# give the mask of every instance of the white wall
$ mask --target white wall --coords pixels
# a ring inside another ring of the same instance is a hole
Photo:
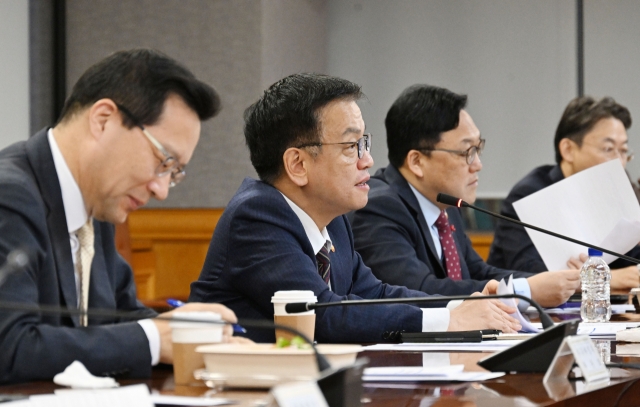
[[[640,50],[637,43],[640,38],[640,3],[636,0],[619,0],[614,3],[603,0],[585,0],[584,6],[585,20],[585,93],[594,97],[611,96],[630,110],[634,123],[628,132],[630,147],[638,154],[640,150]],[[637,180],[640,175],[640,160],[637,156],[627,167],[632,179]]]
[[[479,196],[504,196],[514,184],[535,166],[553,162],[553,136],[557,122],[566,104],[576,94],[575,43],[575,3],[571,1],[494,0],[490,1],[456,0],[330,0],[328,6],[328,72],[360,83],[369,101],[360,103],[368,130],[373,133],[373,155],[377,168],[388,165],[384,121],[387,110],[404,88],[416,83],[427,83],[470,95],[468,109],[487,142],[480,179]]]
[[[0,54],[2,58],[0,65],[0,129],[0,149],[19,140],[26,140],[29,136],[29,25],[28,0],[1,0],[0,5]]]

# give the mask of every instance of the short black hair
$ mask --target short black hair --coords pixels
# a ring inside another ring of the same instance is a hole
[[[402,92],[392,105],[387,114],[385,121],[389,162],[397,169],[402,166],[409,151],[413,149],[426,148],[432,148],[440,141],[441,133],[454,129],[458,126],[460,111],[465,108],[467,101],[467,96],[454,93],[447,89],[423,84],[418,84],[409,87]]]
[[[331,102],[337,100],[358,101],[363,95],[360,86],[347,80],[322,74],[310,73],[302,73],[288,76],[276,82],[267,89],[259,100],[246,109],[244,116],[245,123],[244,130],[245,140],[250,152],[251,162],[261,180],[272,185],[280,176],[283,169],[283,154],[289,148],[303,144],[321,142],[321,132],[319,117],[319,110]]]
[[[158,51],[149,49],[133,49],[115,53],[88,68],[73,87],[71,94],[66,101],[58,122],[66,121],[79,112],[101,99],[107,98],[126,108],[144,125],[152,125],[157,123],[167,98],[172,95],[177,95],[196,113],[202,122],[216,115],[220,109],[220,98],[212,87],[196,78],[189,70],[173,59]],[[129,128],[137,125],[127,115],[123,115],[123,124]]]
[[[560,152],[559,145],[562,139],[567,138],[573,141],[580,147],[584,137],[600,120],[610,118],[618,119],[624,125],[625,129],[630,129],[632,122],[630,112],[625,106],[618,104],[612,97],[607,97],[597,100],[589,96],[583,96],[572,99],[565,109],[557,128],[554,139],[554,143],[556,163],[560,164],[562,160],[562,156]]]

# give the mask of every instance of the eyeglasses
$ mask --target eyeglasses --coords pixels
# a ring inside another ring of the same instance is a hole
[[[362,137],[356,141],[352,142],[321,143],[309,143],[297,146],[296,148],[312,147],[316,146],[320,147],[324,145],[343,145],[348,146],[349,149],[355,149],[357,146],[357,156],[359,160],[364,156],[364,152],[371,152],[371,140],[372,136],[369,132]]]
[[[182,181],[186,175],[185,166],[180,164],[178,160],[171,155],[158,141],[126,107],[116,103],[117,108],[124,113],[129,119],[133,121],[134,125],[141,129],[143,133],[155,148],[161,153],[162,157],[161,162],[155,170],[156,176],[163,177],[170,174],[171,176],[169,187],[173,187]]]
[[[619,157],[626,162],[630,162],[634,157],[634,153],[631,149],[625,148],[617,149],[612,146],[608,145],[604,146],[600,146],[593,144],[583,142],[582,144],[590,146],[595,148],[601,152],[603,156],[605,156],[610,159],[618,158]]]
[[[417,148],[417,150],[424,151],[441,151],[451,153],[465,158],[468,165],[473,164],[476,156],[480,157],[484,149],[486,141],[485,139],[480,139],[478,146],[472,146],[466,150],[451,150],[447,149],[425,148]]]

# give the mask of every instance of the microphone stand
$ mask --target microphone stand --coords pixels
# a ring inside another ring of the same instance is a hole
[[[492,299],[515,298],[521,299],[527,301],[538,310],[542,325],[545,330],[554,326],[554,322],[539,304],[530,298],[519,294],[503,294],[499,295],[466,296],[462,295],[454,296],[442,296],[422,297],[398,298],[353,300],[322,303],[289,303],[284,306],[287,313],[299,313],[321,308],[336,306],[369,305],[391,304],[410,303],[437,302],[459,300],[481,300]]]
[[[603,248],[575,239],[535,226],[522,222],[518,220],[501,215],[473,205],[466,202],[459,198],[456,198],[447,194],[439,193],[436,198],[437,202],[460,208],[463,207],[469,207],[475,210],[485,213],[494,217],[508,221],[533,230],[584,246],[589,247],[631,262],[635,264],[640,264],[640,260],[638,259]]]

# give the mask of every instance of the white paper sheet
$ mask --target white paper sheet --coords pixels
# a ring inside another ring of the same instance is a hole
[[[437,366],[405,366],[383,367],[379,367],[365,368],[363,374],[369,376],[387,376],[391,375],[398,376],[445,376],[461,372],[464,370],[464,365],[458,364],[459,365]]]
[[[640,241],[640,206],[625,172],[619,160],[612,160],[582,171],[513,203],[515,210],[521,221],[561,234],[621,253],[626,253]],[[560,270],[567,269],[567,262],[571,256],[576,257],[581,253],[588,253],[586,247],[535,231],[526,229],[535,246],[549,270]],[[609,263],[617,258],[606,254],[602,257]]]
[[[363,351],[408,351],[412,352],[429,351],[447,351],[451,352],[474,351],[498,351],[514,345],[521,342],[520,340],[489,340],[491,341],[475,342],[443,343],[421,343],[391,344],[378,344],[363,347]]]
[[[366,368],[363,374],[362,381],[385,382],[394,382],[447,381],[481,381],[488,380],[503,376],[505,373],[499,372],[495,373],[487,372],[467,372],[463,371],[451,372],[440,374],[434,374],[430,372],[424,373],[420,372],[420,367],[415,368],[411,367],[381,367],[376,369],[375,374],[368,374]],[[409,369],[416,372],[413,374],[408,374]]]
[[[517,306],[516,299],[512,298],[504,298],[499,300],[506,304],[515,308],[516,312],[510,315],[514,318],[519,321],[522,327],[521,331],[529,333],[537,333],[541,330],[531,324],[531,322],[523,316]],[[510,294],[514,294],[513,283],[513,279],[511,274],[506,283],[504,277],[500,282],[497,291],[498,295]]]
[[[143,384],[110,389],[90,390],[70,390],[66,389],[56,390],[56,394],[41,395],[37,395],[29,397],[29,406],[34,407],[84,407],[88,406],[97,407],[127,406],[146,407],[154,407],[150,397],[148,387]]]

